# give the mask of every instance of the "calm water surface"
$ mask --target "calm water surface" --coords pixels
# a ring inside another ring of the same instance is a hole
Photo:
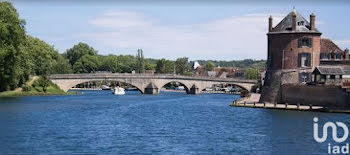
[[[231,107],[227,106],[239,96],[216,94],[188,95],[182,93],[163,92],[158,95],[142,95],[138,92],[128,92],[123,96],[112,95],[110,91],[83,91],[84,95],[62,96],[43,96],[0,99],[0,154],[121,154],[125,153],[136,154],[140,153],[153,154],[211,154],[215,153],[222,154],[327,154],[327,143],[316,143],[313,139],[313,117],[318,116],[321,124],[327,121],[341,121],[350,126],[350,115],[342,114],[284,111]]]

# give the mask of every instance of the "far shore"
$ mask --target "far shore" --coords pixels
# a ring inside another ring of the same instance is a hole
[[[77,92],[45,92],[47,93],[41,92],[26,92],[22,91],[18,92],[14,91],[4,91],[6,92],[1,92],[0,94],[0,98],[3,97],[13,97],[30,96],[48,96],[65,95],[75,95],[80,93]]]

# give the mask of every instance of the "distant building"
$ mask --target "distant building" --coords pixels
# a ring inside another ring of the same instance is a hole
[[[199,67],[202,66],[197,62],[199,61],[195,61],[193,64],[192,69],[195,70]]]
[[[335,66],[317,66],[313,72],[314,77],[314,81],[318,84],[321,84],[342,85],[342,76],[345,74],[342,68],[343,67]]]
[[[245,76],[245,74],[246,70],[244,69],[237,69],[234,73],[234,77],[237,78],[244,78]]]
[[[213,78],[215,78],[217,74],[215,71],[207,71],[207,76]]]
[[[348,61],[349,59],[349,51],[350,50],[346,49],[344,51],[339,48],[332,40],[328,39],[321,39],[320,59],[321,64],[329,64],[329,62],[336,61]]]

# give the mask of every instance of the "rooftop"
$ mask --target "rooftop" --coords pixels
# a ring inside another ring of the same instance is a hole
[[[310,28],[310,23],[299,13],[295,10],[294,10],[288,14],[281,22],[274,27],[270,33],[289,33],[293,32],[304,33],[322,33],[317,30],[318,29],[312,30]],[[292,16],[294,12],[296,15],[296,30],[294,31],[292,31]]]
[[[321,53],[329,53],[333,52],[336,53],[343,52],[332,40],[328,39],[321,39]]]
[[[318,72],[323,75],[344,75],[345,73],[342,68],[343,67],[337,66],[320,66],[316,67],[314,71],[313,72],[313,73]]]

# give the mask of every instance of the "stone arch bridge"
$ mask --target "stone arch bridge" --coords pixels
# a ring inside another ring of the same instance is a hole
[[[184,85],[186,90],[187,94],[198,94],[202,92],[202,90],[215,84],[231,84],[236,85],[246,90],[250,91],[253,85],[257,83],[257,80],[247,80],[231,78],[213,78],[193,76],[168,75],[160,74],[130,74],[108,73],[92,73],[88,74],[58,74],[50,75],[49,79],[63,90],[66,91],[78,84],[86,82],[97,81],[114,81],[123,82],[134,86],[144,94],[158,94],[161,88],[168,83],[173,82],[178,82]]]

